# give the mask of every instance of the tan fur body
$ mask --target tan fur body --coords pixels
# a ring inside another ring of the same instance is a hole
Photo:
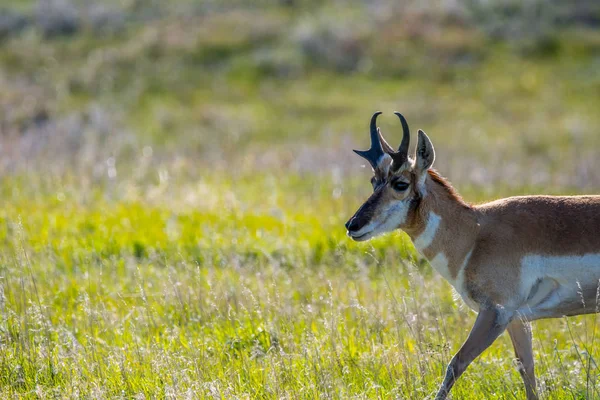
[[[410,236],[416,248],[455,289],[462,298],[478,315],[469,336],[450,362],[435,399],[445,399],[456,381],[471,363],[505,331],[509,333],[529,400],[538,400],[535,374],[530,321],[537,319],[600,312],[600,196],[530,196],[512,197],[474,206],[465,203],[446,180],[431,168],[435,158],[434,148],[428,136],[419,129],[415,158],[408,157],[409,133],[408,124],[401,114],[395,113],[401,120],[404,135],[398,151],[393,150],[376,127],[377,111],[371,119],[371,148],[366,151],[354,151],[372,165],[374,172],[372,183],[374,192],[345,224],[348,234],[353,240],[362,241],[400,228]]]
[[[475,206],[468,206],[452,192],[448,183],[440,182],[440,176],[430,170],[426,185],[428,196],[415,216],[411,227],[405,230],[413,239],[418,237],[425,229],[428,214],[433,211],[440,216],[441,221],[431,245],[419,251],[430,261],[442,252],[448,261],[448,269],[452,278],[456,280],[462,266],[464,277],[464,290],[461,294],[468,304],[489,302],[518,309],[526,300],[529,293],[523,292],[521,270],[523,257],[529,254],[539,254],[551,256],[581,256],[588,254],[600,253],[600,196],[524,196],[507,198]],[[594,291],[598,284],[597,280],[590,283]],[[465,258],[470,252],[468,263],[463,265]]]
[[[476,240],[476,247],[465,273],[472,296],[484,296],[484,293],[499,304],[510,304],[520,301],[514,297],[520,286],[522,280],[521,261],[524,255],[539,254],[549,256],[580,256],[600,253],[600,196],[575,196],[571,197],[535,196],[525,196],[503,199],[476,207],[480,228]],[[573,269],[571,277],[585,287],[588,283],[597,288],[599,276],[592,282],[588,282]]]

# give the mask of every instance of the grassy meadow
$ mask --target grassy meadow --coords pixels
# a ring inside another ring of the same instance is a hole
[[[232,2],[115,2],[9,1],[0,5],[0,398],[201,399],[432,398],[452,355],[466,338],[475,318],[400,231],[362,244],[347,239],[343,225],[370,192],[370,169],[350,150],[368,147],[368,120],[375,110],[385,111],[379,123],[388,141],[398,145],[402,129],[391,112],[402,111],[413,129],[425,129],[436,147],[436,168],[451,180],[467,201],[476,203],[516,194],[600,193],[600,8],[593,2],[491,2],[361,2],[272,1],[253,6]],[[598,317],[593,315],[536,322],[533,329],[536,367],[541,399],[600,399]],[[454,399],[520,399],[526,396],[506,333],[469,368],[451,392]]]

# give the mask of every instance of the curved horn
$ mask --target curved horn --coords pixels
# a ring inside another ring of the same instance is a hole
[[[377,168],[377,162],[384,153],[379,139],[378,128],[377,130],[376,122],[377,118],[382,112],[378,111],[373,114],[371,119],[370,128],[371,146],[369,150],[363,151],[357,150],[353,150],[355,153],[364,158],[369,162],[374,169]]]
[[[403,137],[401,143],[397,152],[390,154],[394,162],[394,169],[396,170],[408,160],[408,153],[410,141],[410,132],[408,124],[406,120],[402,114],[398,112],[393,113],[398,116],[402,125],[403,131]]]
[[[394,114],[398,116],[401,122],[403,130],[403,138],[400,146],[398,150],[398,152],[408,154],[410,139],[410,132],[408,124],[406,120],[402,114],[398,112],[394,112]]]

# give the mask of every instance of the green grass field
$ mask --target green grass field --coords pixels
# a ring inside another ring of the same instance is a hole
[[[396,145],[402,132],[391,112],[402,111],[414,130],[424,128],[437,148],[436,166],[471,203],[522,193],[599,193],[600,99],[600,30],[574,24],[501,40],[460,14],[442,18],[436,8],[397,10],[388,3],[390,16],[359,2],[322,6],[310,1],[258,9],[192,6],[183,0],[173,13],[132,2],[116,32],[99,35],[85,21],[76,33],[47,37],[35,23],[0,38],[0,398],[217,398],[221,399],[374,398],[424,399],[434,394],[449,360],[465,339],[475,318],[400,232],[361,244],[347,239],[343,225],[370,192],[370,171],[350,149],[368,147],[367,123],[373,111],[382,109],[381,130]],[[542,399],[600,399],[598,319],[595,315],[535,322],[534,349]],[[469,368],[451,392],[454,399],[522,399],[525,395],[508,336],[504,335]],[[5,9],[28,15],[37,11],[34,2],[17,2]]]

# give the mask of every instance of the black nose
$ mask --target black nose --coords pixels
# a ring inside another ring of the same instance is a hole
[[[357,220],[356,218],[352,218],[347,222],[346,222],[345,226],[348,231],[353,231],[358,230],[359,227],[358,226]]]

